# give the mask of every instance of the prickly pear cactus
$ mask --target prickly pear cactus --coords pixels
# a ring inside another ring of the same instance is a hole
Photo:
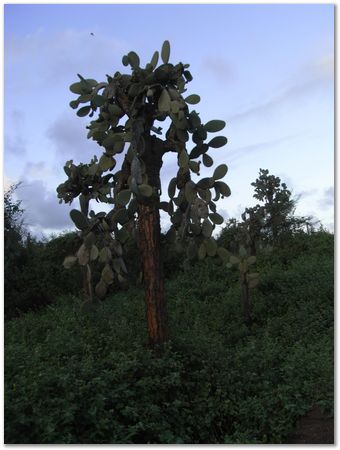
[[[75,256],[66,258],[64,265],[68,267],[76,262],[84,266],[100,262],[103,266],[101,278],[95,288],[95,294],[102,298],[115,277],[123,281],[127,271],[123,258],[125,241],[131,236],[135,238],[141,205],[155,205],[170,215],[171,225],[166,237],[185,252],[188,259],[219,255],[223,250],[219,250],[212,234],[217,224],[223,224],[223,217],[216,212],[216,203],[219,199],[230,195],[230,189],[223,179],[229,170],[224,163],[212,170],[209,177],[199,179],[201,164],[209,168],[214,164],[208,152],[224,146],[228,138],[216,134],[226,126],[223,120],[202,121],[198,112],[192,107],[201,100],[197,94],[187,94],[186,86],[193,79],[187,63],[170,64],[170,44],[165,40],[160,53],[156,51],[149,62],[143,67],[138,55],[132,51],[122,57],[123,66],[130,66],[131,73],[125,74],[118,72],[101,82],[78,75],[79,80],[71,85],[70,90],[78,97],[69,103],[79,117],[90,117],[87,137],[97,142],[103,152],[99,158],[94,157],[89,164],[76,165],[69,160],[64,167],[68,179],[57,188],[59,200],[69,204],[79,196],[81,211],[71,210],[71,218],[82,234],[84,242]],[[169,201],[160,201],[162,189],[160,174],[163,155],[169,151],[177,154],[177,172],[170,181],[167,190]],[[90,200],[112,204],[114,208],[108,213],[96,214],[88,208]],[[116,170],[118,154],[123,154],[121,169]],[[167,130],[160,126],[167,119]]]
[[[251,271],[251,267],[256,263],[256,256],[249,254],[244,245],[240,245],[238,255],[225,254],[224,258],[227,263],[227,267],[237,266],[239,271],[239,276],[241,291],[241,299],[243,307],[245,322],[248,327],[250,327],[252,323],[252,309],[251,290],[257,286],[259,282],[259,273]]]
[[[241,245],[239,249],[239,255],[231,255],[229,259],[229,267],[232,267],[233,265],[237,265],[239,271],[243,282],[247,284],[249,288],[253,288],[257,286],[259,274],[250,272],[251,268],[256,262],[256,256],[252,255],[249,255],[245,247]]]

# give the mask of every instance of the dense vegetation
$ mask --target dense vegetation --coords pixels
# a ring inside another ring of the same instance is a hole
[[[8,322],[5,327],[5,375],[6,381],[5,398],[6,414],[5,435],[7,443],[276,443],[283,441],[293,426],[295,419],[317,404],[331,414],[333,406],[333,259],[333,237],[324,232],[296,236],[273,258],[262,257],[257,264],[262,277],[259,287],[254,293],[254,323],[251,333],[243,323],[236,272],[205,262],[197,263],[190,271],[175,276],[166,283],[172,340],[162,358],[144,349],[147,339],[145,327],[143,295],[141,290],[133,288],[125,292],[119,292],[106,299],[94,313],[81,314],[79,298],[66,295],[40,312],[31,312]]]
[[[5,230],[5,248],[17,248],[5,260],[5,309],[8,319],[5,324],[5,442],[18,444],[183,443],[283,443],[299,418],[317,404],[328,416],[333,414],[333,235],[321,229],[307,232],[296,228],[297,220],[289,219],[294,227],[283,227],[274,251],[268,252],[267,243],[271,238],[272,217],[268,214],[261,228],[263,248],[258,248],[254,269],[259,275],[259,284],[252,291],[252,324],[244,321],[239,269],[234,265],[227,265],[218,257],[194,261],[189,265],[182,266],[174,249],[166,248],[166,296],[168,300],[170,340],[161,356],[147,348],[144,295],[138,280],[138,261],[135,248],[131,245],[128,258],[132,261],[132,287],[113,285],[110,294],[91,311],[83,309],[80,288],[83,278],[76,267],[67,272],[61,265],[63,258],[78,244],[75,232],[41,243],[26,237],[21,223],[20,202],[14,202],[9,194],[6,202],[8,226]],[[254,230],[254,215],[243,216],[243,222],[229,221],[218,238],[218,244],[236,253],[238,239],[244,238],[244,230]],[[16,258],[23,262],[17,275],[10,269],[16,266]],[[48,300],[40,303],[37,293],[49,294]]]

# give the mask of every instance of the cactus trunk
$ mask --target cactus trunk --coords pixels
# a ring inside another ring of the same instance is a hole
[[[84,295],[86,300],[92,304],[93,302],[92,280],[91,271],[89,264],[85,264],[87,265],[83,267],[83,289]],[[90,199],[89,196],[81,195],[80,194],[79,200],[81,213],[87,218],[88,216]],[[84,237],[84,231],[82,231],[82,237]]]
[[[153,136],[146,136],[145,134],[144,138],[146,146],[146,150],[143,154],[142,158],[145,164],[148,183],[153,189],[153,196],[139,201],[139,215],[138,219],[139,237],[139,247],[141,256],[143,277],[145,290],[146,313],[149,341],[150,347],[161,350],[168,337],[166,306],[164,286],[163,264],[161,254],[161,237],[159,208],[160,178],[160,171],[162,166],[163,146],[163,142]]]
[[[161,257],[161,247],[160,220],[159,211],[155,204],[149,205],[139,205],[139,243],[142,260],[143,276],[145,289],[146,312],[149,340],[149,345],[153,348],[162,348],[168,337],[164,288],[163,267]]]

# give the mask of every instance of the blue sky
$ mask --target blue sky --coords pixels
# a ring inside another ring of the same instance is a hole
[[[34,233],[58,232],[72,227],[68,214],[70,207],[58,203],[55,192],[56,186],[66,178],[62,169],[65,160],[87,161],[101,149],[95,143],[86,139],[86,119],[80,119],[68,105],[74,96],[68,89],[78,73],[102,82],[107,74],[125,70],[121,62],[122,56],[130,50],[136,51],[145,64],[167,38],[171,44],[171,62],[189,63],[194,80],[188,85],[188,93],[198,93],[202,101],[195,106],[203,121],[222,118],[227,124],[224,132],[229,141],[225,147],[210,150],[216,164],[227,163],[229,171],[225,179],[232,191],[232,196],[217,203],[224,218],[238,217],[245,207],[256,204],[250,183],[256,179],[260,168],[265,168],[285,181],[295,196],[300,196],[296,214],[316,216],[329,229],[333,230],[334,139],[334,6],[325,4],[249,5],[226,4],[212,5],[157,4],[139,5],[46,5],[5,5],[5,146],[4,177],[5,185],[21,180],[22,184],[18,192],[26,212],[26,222]],[[174,154],[165,159],[162,171],[165,191],[174,169]]]

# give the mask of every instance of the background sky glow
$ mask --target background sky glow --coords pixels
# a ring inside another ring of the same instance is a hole
[[[250,183],[256,179],[260,168],[265,168],[285,182],[299,200],[296,214],[313,215],[333,232],[334,150],[334,6],[325,4],[247,5],[228,4],[210,5],[128,5],[48,5],[5,5],[5,153],[4,176],[5,187],[14,182],[23,181],[16,195],[23,201],[26,222],[34,234],[39,235],[74,228],[67,212],[78,205],[58,205],[55,188],[66,179],[62,168],[67,159],[87,163],[94,154],[101,155],[100,146],[86,139],[88,118],[80,119],[68,105],[74,96],[67,87],[77,80],[76,73],[102,81],[107,79],[104,75],[126,70],[121,62],[122,56],[131,50],[137,51],[144,66],[167,38],[171,44],[170,62],[190,63],[190,70],[194,78],[188,85],[188,94],[200,94],[201,102],[193,107],[198,111],[203,122],[213,119],[223,119],[228,124],[222,133],[229,138],[225,147],[209,151],[216,165],[226,163],[230,169],[225,179],[232,191],[232,196],[218,202],[219,212],[226,218],[239,217],[244,208],[256,204]],[[174,174],[174,155],[168,155],[165,160],[162,172],[164,182],[163,191]],[[210,174],[211,169],[204,169],[200,175]]]

